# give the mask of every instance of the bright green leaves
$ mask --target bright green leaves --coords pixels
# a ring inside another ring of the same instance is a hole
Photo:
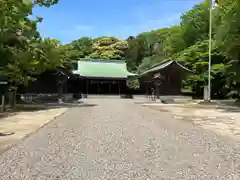
[[[26,6],[32,6],[33,2],[32,4],[32,0],[22,0],[23,4]]]
[[[88,56],[89,58],[98,59],[124,59],[125,51],[128,47],[128,45],[126,41],[121,40],[114,37],[103,37],[93,40],[92,49],[91,55],[90,53]]]
[[[92,39],[87,37],[83,37],[79,39],[74,41],[69,45],[73,48],[70,50],[72,55],[72,59],[76,60],[77,59],[83,58],[102,59],[125,59],[125,52],[128,48],[128,44],[127,42],[114,37],[101,37],[94,39]]]
[[[127,86],[131,89],[138,89],[140,87],[140,83],[139,83],[138,79],[128,79],[127,82]]]

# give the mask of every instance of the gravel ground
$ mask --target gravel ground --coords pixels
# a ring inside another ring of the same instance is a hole
[[[238,144],[230,139],[226,139],[219,137],[212,133],[193,126],[191,123],[173,120],[170,113],[165,112],[161,112],[134,104],[132,100],[112,99],[88,99],[92,103],[100,104],[99,106],[89,107],[77,107],[71,109],[55,121],[28,138],[23,140],[16,146],[0,156],[0,180],[123,180],[127,179],[132,180],[170,180],[174,179],[179,180],[201,179],[206,180],[216,179],[231,180],[240,179],[240,156]]]

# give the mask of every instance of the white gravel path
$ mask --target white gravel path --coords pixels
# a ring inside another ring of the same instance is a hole
[[[89,99],[88,102],[98,104],[98,106],[90,107],[81,107],[73,108],[44,128],[28,138],[22,141],[16,146],[11,149],[0,156],[0,180],[126,180],[170,180],[174,179],[179,180],[193,180],[197,179],[208,180],[212,179],[235,180],[240,179],[240,156],[238,144],[228,139],[223,139],[215,134],[193,126],[191,123],[172,119],[171,114],[154,110],[134,104],[132,100],[113,99]]]

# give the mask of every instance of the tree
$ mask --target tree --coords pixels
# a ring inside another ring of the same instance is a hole
[[[1,55],[0,60],[1,64],[1,73],[9,78],[10,82],[22,81],[26,81],[21,75],[22,70],[20,69],[23,65],[25,63],[20,61],[26,61],[26,59],[18,58],[24,56],[29,60],[30,55],[31,51],[28,51],[28,45],[32,40],[34,34],[36,34],[36,21],[31,21],[26,17],[32,13],[33,4],[26,1],[8,1],[2,0],[1,12],[2,16],[0,18],[1,21],[0,26],[1,31],[0,36],[0,45]]]
[[[118,60],[125,59],[125,51],[127,50],[128,46],[127,42],[114,37],[102,37],[93,40],[92,51],[92,53],[88,56],[89,58],[98,59],[114,59]]]
[[[185,46],[185,41],[184,43],[182,29],[180,26],[172,26],[170,29],[169,27],[165,38],[162,43],[164,48],[163,47],[163,51],[166,57],[170,57],[179,52],[183,50],[184,50]]]
[[[16,0],[0,0],[1,6],[0,10],[1,14],[0,21],[0,50],[1,54],[0,59],[0,72],[1,76],[7,77],[10,84],[10,88],[16,92],[17,87],[22,84],[28,84],[29,81],[35,80],[35,75],[43,72],[49,69],[53,69],[59,66],[63,66],[64,62],[61,55],[59,47],[60,47],[59,41],[51,39],[41,39],[38,32],[36,27],[37,23],[41,22],[42,18],[36,18],[36,20],[30,20],[28,15],[32,15],[32,10],[34,6],[31,0],[26,0],[22,1]],[[39,4],[46,5],[43,0]],[[16,97],[14,92],[14,99]]]
[[[219,27],[216,32],[215,39],[216,37],[216,45],[220,47],[224,54],[228,57],[229,61],[227,67],[228,77],[231,77],[232,81],[228,84],[232,84],[232,90],[231,94],[234,95],[239,98],[240,96],[240,74],[239,70],[240,66],[240,21],[239,17],[240,15],[240,2],[237,0],[226,0],[224,1],[219,1],[217,9],[219,14],[218,14],[220,18],[220,23]]]
[[[197,93],[198,96],[201,96],[203,93],[203,87],[207,84],[208,80],[208,40],[204,40],[206,41],[199,42],[195,45],[191,46],[180,53],[177,59],[181,63],[186,66],[193,71],[193,73],[185,82],[185,86],[186,86],[192,90]],[[216,97],[226,97],[229,88],[227,85],[227,78],[225,72],[225,58],[219,51],[216,47],[214,47],[211,54],[212,58],[212,70],[211,74],[212,84],[212,95]]]
[[[92,46],[93,42],[91,38],[87,37],[83,37],[79,39],[72,42],[71,44],[73,47],[73,48],[76,52],[76,57],[74,58],[78,59],[80,58],[84,58],[88,56],[92,53]]]
[[[187,47],[193,45],[199,41],[201,41],[207,39],[208,39],[209,25],[209,6],[210,8],[209,0],[208,0],[204,2],[196,5],[189,11],[185,13],[181,16],[181,26],[183,30],[183,38]]]
[[[136,71],[138,66],[139,66],[142,61],[142,60],[144,56],[145,50],[143,46],[137,37],[130,36],[127,40],[128,46],[128,48],[125,53],[127,66],[130,71]]]

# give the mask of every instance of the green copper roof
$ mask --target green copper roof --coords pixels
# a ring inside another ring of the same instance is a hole
[[[84,60],[86,59],[78,61],[78,69],[72,72],[75,74],[78,74],[83,77],[87,77],[106,78],[127,78],[128,76],[132,76],[136,75],[127,71],[127,70],[125,61],[119,60]]]

